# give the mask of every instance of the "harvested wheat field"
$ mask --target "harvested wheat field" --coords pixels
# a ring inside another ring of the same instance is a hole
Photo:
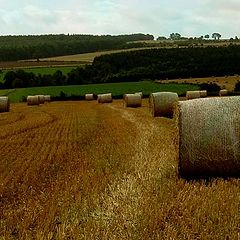
[[[203,78],[192,78],[182,79],[164,80],[158,80],[155,82],[164,83],[186,83],[199,84],[206,83],[211,84],[209,83],[214,83],[218,85],[223,89],[227,89],[229,91],[233,91],[237,82],[240,81],[240,77],[239,75],[235,75],[233,76],[217,77],[211,76],[213,77]]]
[[[216,178],[211,180],[195,180],[189,181],[178,178],[177,150],[175,145],[176,137],[176,131],[174,120],[165,118],[153,118],[149,112],[147,100],[143,100],[143,107],[135,109],[124,108],[121,101],[103,105],[96,102],[61,102],[38,106],[28,106],[24,104],[13,104],[10,112],[0,114],[0,142],[1,146],[0,157],[0,239],[136,239],[240,239],[240,180],[235,178],[227,179]]]

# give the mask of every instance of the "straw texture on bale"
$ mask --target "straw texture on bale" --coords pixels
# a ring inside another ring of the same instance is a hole
[[[47,102],[51,102],[51,96],[49,95],[44,95],[44,101]]]
[[[43,95],[37,95],[39,98],[39,102],[40,104],[44,104],[45,100],[45,96]]]
[[[179,135],[179,172],[181,176],[189,177],[230,176],[240,176],[240,107],[240,96],[235,97],[197,99],[190,101],[183,101],[178,103],[174,113],[178,121]]]
[[[154,93],[151,93],[149,97],[149,105],[150,111],[153,117],[158,117],[156,116],[163,117],[172,117],[173,115],[174,106],[178,100],[178,95],[177,93],[169,92],[158,92]]]
[[[142,105],[142,98],[140,94],[138,93],[134,94],[125,94],[123,101],[124,101],[124,106],[127,107],[141,107]]]
[[[4,96],[0,97],[0,112],[9,112],[10,108],[10,104],[9,99],[7,96]]]
[[[91,101],[89,100],[94,100],[94,95],[92,94],[85,94],[85,100]]]
[[[201,97],[200,92],[201,91],[187,91],[186,93],[186,97],[188,100],[193,99],[200,98]]]
[[[112,94],[110,93],[106,93],[108,94],[99,94],[97,97],[98,104],[99,103],[111,103],[112,101]]]
[[[202,98],[207,97],[207,90],[200,90],[200,97]]]
[[[27,99],[27,104],[30,105],[39,105],[40,103],[40,101],[39,96],[28,96]]]
[[[142,97],[140,98],[143,98],[143,93],[141,92],[137,92],[134,94],[138,94]]]
[[[227,96],[228,94],[228,90],[226,89],[221,89],[219,92],[219,96]]]

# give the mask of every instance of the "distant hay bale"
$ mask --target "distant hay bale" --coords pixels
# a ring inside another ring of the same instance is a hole
[[[174,114],[178,120],[179,136],[179,172],[181,176],[189,177],[222,176],[240,176],[240,107],[240,96],[235,97],[215,98],[197,99],[190,101],[180,101],[175,109]]]
[[[85,94],[85,100],[89,101],[94,100],[94,94]]]
[[[219,96],[227,96],[228,94],[228,90],[226,89],[221,89],[219,92]]]
[[[5,96],[1,96],[0,99],[0,112],[9,112],[10,110],[10,104],[9,97]]]
[[[44,101],[47,102],[51,102],[51,96],[49,95],[44,95]]]
[[[34,96],[28,96],[27,99],[27,104],[30,105],[39,105],[40,104],[40,100],[38,95]]]
[[[174,106],[178,100],[178,95],[177,93],[169,92],[157,92],[155,93],[151,93],[149,97],[149,103],[150,111],[153,117],[161,116],[164,117],[172,117],[173,115]]]
[[[99,94],[97,97],[98,104],[99,103],[111,103],[112,101],[112,94],[110,93],[106,93],[108,94]]]
[[[45,96],[43,95],[37,95],[39,98],[39,102],[40,104],[44,104],[45,100]]]
[[[193,99],[200,98],[201,97],[200,92],[201,91],[187,91],[186,93],[186,97],[188,100]]]
[[[207,97],[207,90],[202,90],[198,91],[200,92],[200,97],[202,98]]]
[[[134,94],[138,94],[142,97],[140,98],[143,98],[143,92],[137,92]]]
[[[142,98],[140,94],[138,93],[134,94],[125,94],[123,101],[124,101],[124,106],[127,107],[141,107],[142,105]]]

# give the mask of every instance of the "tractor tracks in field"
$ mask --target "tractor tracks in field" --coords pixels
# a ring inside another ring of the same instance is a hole
[[[5,122],[1,120],[3,119],[0,119],[0,127],[10,125],[18,122],[25,119],[26,115],[25,117],[25,114],[21,113],[17,113],[18,115],[19,116],[15,119],[11,121]]]
[[[125,232],[126,236],[131,236],[131,233],[136,232],[137,225],[142,213],[142,206],[146,200],[148,193],[157,190],[161,181],[171,175],[176,173],[177,166],[169,161],[172,157],[170,152],[175,150],[170,142],[170,147],[168,146],[170,139],[166,134],[165,130],[157,120],[147,115],[146,110],[128,109],[117,107],[113,105],[108,105],[108,107],[115,111],[118,111],[120,116],[125,120],[129,121],[136,129],[137,135],[132,137],[134,150],[134,154],[129,161],[131,166],[132,171],[124,174],[114,182],[108,185],[106,190],[100,197],[100,201],[104,204],[96,208],[92,215],[93,219],[99,222],[103,222],[105,226],[118,226],[116,231]],[[172,121],[167,121],[168,125]]]
[[[43,110],[42,110],[39,112],[44,114],[50,118],[49,120],[45,122],[45,121],[41,123],[41,122],[36,125],[31,126],[29,127],[25,127],[21,128],[15,132],[5,134],[5,135],[0,136],[0,141],[2,140],[6,140],[6,138],[10,138],[18,135],[27,133],[27,132],[47,126],[57,121],[58,119],[59,118],[55,115],[51,113],[47,112]],[[22,120],[26,119],[26,115],[24,115],[22,114],[16,121],[3,125],[4,126],[14,124],[12,123],[17,123]]]

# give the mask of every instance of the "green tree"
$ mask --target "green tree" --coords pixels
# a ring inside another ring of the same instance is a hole
[[[177,40],[181,39],[181,34],[177,33],[171,33],[169,38],[172,40]]]
[[[216,32],[212,34],[212,38],[214,38],[214,40],[219,40],[221,38],[221,34],[220,33],[216,33]]]
[[[164,36],[160,36],[156,39],[159,40],[165,40],[168,39]]]
[[[13,88],[13,81],[14,81],[16,77],[16,73],[13,71],[9,71],[5,74],[4,79],[4,88]]]
[[[55,85],[65,85],[66,81],[66,77],[67,76],[63,75],[62,71],[58,70],[53,74],[54,82],[55,80]]]
[[[235,91],[236,91],[240,92],[240,81],[238,81],[235,86],[234,92]]]

